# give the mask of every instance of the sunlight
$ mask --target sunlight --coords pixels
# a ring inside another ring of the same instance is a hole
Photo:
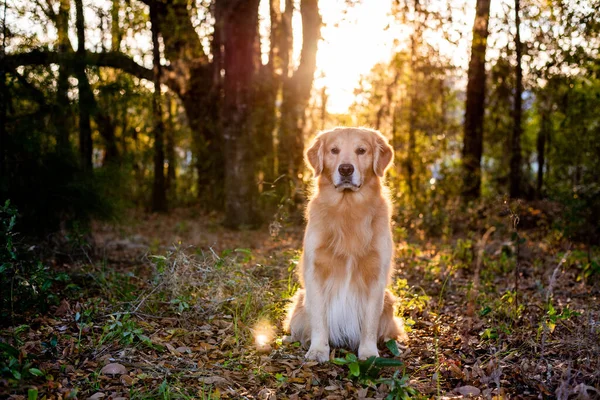
[[[271,350],[271,343],[274,337],[274,329],[270,322],[265,319],[260,319],[252,330],[254,337],[255,344],[257,351],[262,352],[267,352]]]
[[[317,71],[315,77],[315,88],[320,89],[326,86],[328,95],[328,111],[332,113],[345,113],[354,100],[353,92],[362,75],[367,74],[376,63],[389,59],[394,45],[395,32],[390,31],[389,26],[393,26],[389,13],[391,6],[391,0],[382,0],[374,2],[362,2],[348,9],[344,16],[343,10],[347,8],[346,2],[342,0],[322,2],[320,10],[323,20],[322,37],[317,56]]]

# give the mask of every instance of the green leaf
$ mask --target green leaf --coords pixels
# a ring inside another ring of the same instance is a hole
[[[372,364],[378,367],[398,367],[403,365],[405,364],[401,361],[396,359],[380,358],[376,358]]]
[[[397,357],[401,354],[397,344],[396,340],[392,339],[385,343],[387,348],[388,348],[393,355]]]
[[[484,316],[489,314],[492,310],[492,308],[488,306],[487,306],[483,308],[479,313],[480,316]]]
[[[358,363],[354,362],[348,365],[350,371],[350,375],[353,376],[358,377],[360,374],[360,368]]]
[[[337,365],[344,365],[348,363],[348,362],[349,361],[344,358],[334,358],[330,361],[333,363]]]
[[[358,360],[357,356],[356,355],[352,353],[348,353],[346,356],[346,360],[350,361],[351,362],[357,362]]]
[[[38,389],[36,388],[29,388],[28,391],[28,400],[37,400],[38,396]]]
[[[19,350],[5,343],[0,342],[0,351],[4,352],[13,357],[18,358],[19,356]]]
[[[21,373],[18,370],[12,369],[11,372],[15,379],[20,380],[22,376],[21,377]]]
[[[30,368],[29,371],[32,375],[37,376],[37,377],[44,376],[44,373],[40,370],[36,368]]]

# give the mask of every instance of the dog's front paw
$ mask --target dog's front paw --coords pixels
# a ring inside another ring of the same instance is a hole
[[[364,360],[365,360],[373,356],[378,357],[379,357],[379,353],[376,344],[364,344],[366,345],[361,344],[359,347],[358,352],[359,359]]]
[[[305,359],[318,361],[320,364],[329,360],[330,350],[329,345],[321,346],[315,346],[311,345],[308,351],[305,356]]]

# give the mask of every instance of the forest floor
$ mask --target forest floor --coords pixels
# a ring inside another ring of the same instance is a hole
[[[395,228],[396,268],[391,286],[399,298],[398,312],[405,320],[410,341],[399,349],[391,343],[381,351],[381,358],[400,360],[402,364],[380,362],[367,371],[368,365],[356,362],[351,353],[333,349],[337,363],[305,362],[303,349],[296,343],[285,343],[281,326],[284,310],[297,286],[293,271],[301,246],[303,226],[271,226],[258,231],[229,231],[221,227],[218,215],[206,215],[194,209],[178,209],[165,216],[132,211],[120,224],[93,223],[91,239],[80,238],[73,253],[57,253],[52,256],[53,268],[68,272],[71,282],[60,291],[59,304],[47,312],[0,331],[0,341],[18,351],[0,376],[0,397],[17,399],[220,398],[276,399],[417,398],[600,398],[600,270],[597,251],[571,242],[551,226],[545,211],[533,205],[521,207],[516,231],[513,216],[489,208],[483,217],[463,221],[462,228],[433,239],[418,229]]]

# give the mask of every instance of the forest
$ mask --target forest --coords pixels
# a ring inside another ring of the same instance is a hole
[[[165,399],[525,398],[600,399],[600,1],[588,0],[2,0],[1,9],[0,98],[0,397],[14,399]],[[378,357],[362,361],[349,349],[332,349],[330,363],[306,361],[300,343],[287,343],[282,326],[285,310],[300,284],[295,272],[301,254],[306,205],[313,189],[313,177],[303,155],[315,134],[339,126],[364,126],[380,131],[393,147],[393,163],[385,179],[393,205],[394,270],[390,290],[398,297],[397,314],[405,320],[407,343],[386,342]]]

